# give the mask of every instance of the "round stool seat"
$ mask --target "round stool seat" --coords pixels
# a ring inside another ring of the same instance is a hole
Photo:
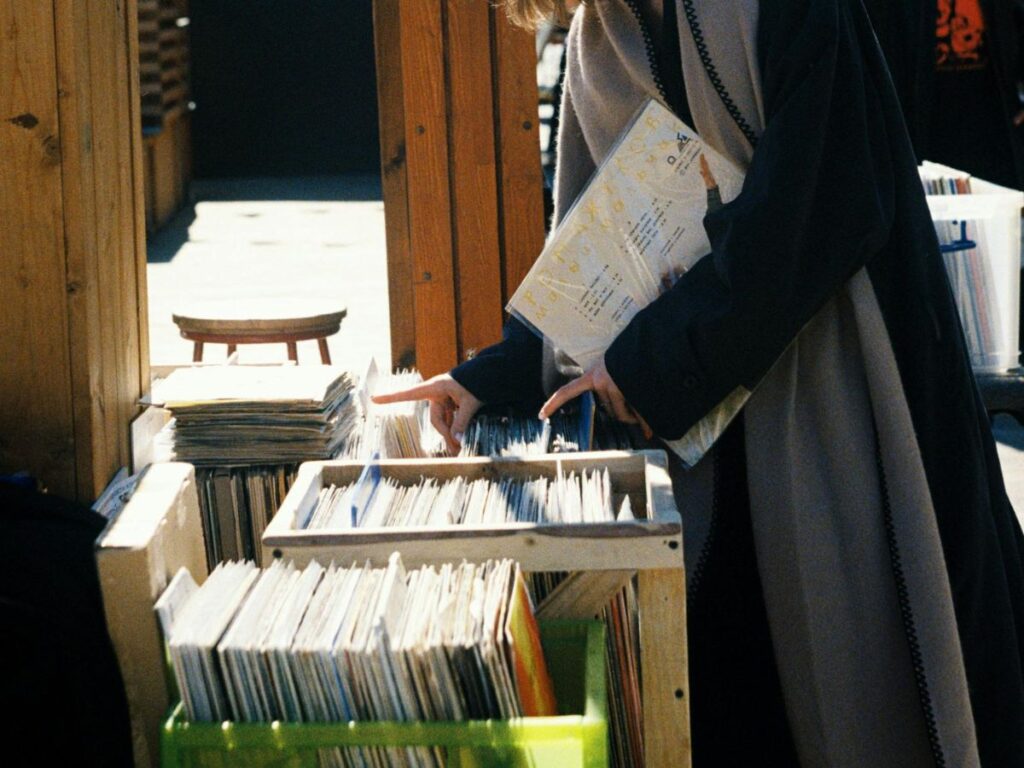
[[[201,362],[204,343],[223,343],[228,345],[228,354],[234,353],[237,344],[282,343],[287,344],[289,360],[297,361],[296,341],[316,339],[319,344],[322,362],[329,365],[330,359],[325,338],[339,332],[341,321],[348,315],[345,308],[336,311],[322,314],[294,317],[236,318],[197,317],[179,314],[172,314],[172,320],[178,327],[182,337],[194,342],[194,362]]]

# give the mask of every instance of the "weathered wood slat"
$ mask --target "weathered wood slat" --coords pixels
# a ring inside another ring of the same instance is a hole
[[[540,149],[535,43],[533,35],[510,24],[500,8],[494,8],[494,59],[498,122],[496,127],[500,161],[499,173],[500,215],[502,226],[502,257],[504,273],[503,304],[511,297],[543,248],[545,238],[542,175]]]
[[[29,469],[54,492],[91,502],[118,468],[129,463],[128,425],[148,376],[143,334],[144,253],[136,229],[140,203],[133,165],[140,139],[137,115],[131,110],[137,90],[131,44],[135,1],[113,4],[95,0],[56,0],[52,3],[8,3],[0,6],[1,22],[8,33],[0,53],[5,82],[0,83],[0,115],[14,116],[0,124],[0,136],[5,162],[0,165],[0,243],[7,266],[0,274],[5,300],[0,311],[5,331],[0,342],[5,371],[0,378],[0,470]]]
[[[628,584],[635,574],[635,570],[611,570],[607,571],[577,571],[570,574],[551,592],[537,608],[536,615],[539,621],[566,619],[572,620],[591,619],[599,615],[612,599]]]
[[[452,221],[458,294],[458,351],[460,360],[500,340],[502,323],[502,277],[499,226],[494,110],[487,107],[494,102],[491,79],[487,75],[491,66],[491,47],[482,43],[490,37],[490,11],[488,5],[474,0],[448,0],[446,4],[450,151],[449,155],[453,213]]]
[[[31,469],[53,492],[74,496],[76,479],[67,318],[67,289],[64,250],[61,145],[57,90],[54,7],[52,3],[0,2],[0,29],[4,30],[0,54],[0,202],[0,245],[4,266],[0,273],[0,328],[0,357],[3,361],[0,380],[0,471]]]
[[[425,330],[416,336],[416,364],[425,377],[446,371],[457,362],[457,337],[449,171],[447,102],[445,83],[444,28],[438,0],[404,0],[399,6],[401,41],[401,65],[407,156],[408,212],[413,271],[414,295],[413,310],[416,327]]]
[[[374,0],[373,10],[380,134],[383,197],[386,201],[385,214],[392,364],[401,367],[410,367],[415,364],[416,350],[415,318],[413,312],[413,265],[409,228],[409,214],[408,175],[403,84],[400,70],[401,34],[399,7],[402,0]]]
[[[685,570],[680,569],[642,570],[638,573],[638,609],[641,617],[657,617],[657,621],[640,620],[640,644],[642,675],[644,740],[645,762],[651,768],[690,768],[692,761],[691,749],[686,610]]]

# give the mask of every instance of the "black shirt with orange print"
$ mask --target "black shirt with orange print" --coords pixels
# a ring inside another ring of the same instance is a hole
[[[1018,0],[865,0],[900,97],[910,134],[919,158],[947,164],[984,179],[1015,188],[1024,188],[1024,136],[1013,120],[1021,108],[1017,87],[1024,77],[1024,59],[1021,48],[1024,13]]]

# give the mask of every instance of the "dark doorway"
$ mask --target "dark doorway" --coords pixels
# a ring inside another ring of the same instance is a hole
[[[372,16],[372,4],[367,0],[194,0],[190,3],[192,56],[193,131],[195,175],[200,178],[275,176],[302,176],[359,172],[379,172],[379,146]]]

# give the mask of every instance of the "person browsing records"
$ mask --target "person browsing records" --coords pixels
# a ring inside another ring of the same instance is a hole
[[[506,324],[503,340],[442,376],[378,400],[429,399],[432,420],[453,451],[480,405],[542,402],[541,418],[587,389],[619,420],[644,422],[659,439],[676,440],[738,391],[750,394],[745,406],[704,459],[686,471],[673,459],[674,492],[684,522],[693,754],[698,766],[1024,766],[1024,537],[1006,494],[987,417],[977,391],[908,134],[887,67],[860,0],[595,0],[578,8],[571,21],[558,141],[554,223],[558,224],[640,106],[652,97],[667,105],[713,149],[746,171],[741,193],[703,218],[711,251],[633,318],[595,365],[583,371],[515,319]],[[510,17],[526,25],[565,10],[559,0],[505,0]]]

